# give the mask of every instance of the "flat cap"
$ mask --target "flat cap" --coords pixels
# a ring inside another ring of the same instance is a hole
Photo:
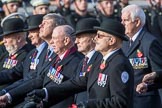
[[[23,0],[2,0],[2,3],[6,3],[15,2],[21,2]]]
[[[50,4],[49,0],[31,0],[30,3],[33,7],[36,7],[40,5],[50,5]]]

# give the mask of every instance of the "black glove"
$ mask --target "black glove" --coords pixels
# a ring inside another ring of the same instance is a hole
[[[45,90],[43,89],[37,89],[35,90],[34,90],[26,95],[31,99],[29,100],[31,100],[38,103],[45,98],[46,94],[45,95]]]

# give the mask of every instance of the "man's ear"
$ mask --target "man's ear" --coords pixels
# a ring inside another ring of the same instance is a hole
[[[69,37],[65,37],[64,42],[65,46],[69,44],[70,42],[70,38]]]

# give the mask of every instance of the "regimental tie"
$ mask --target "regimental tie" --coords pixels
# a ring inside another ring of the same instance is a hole
[[[100,68],[100,71],[98,75],[98,79],[97,82],[98,86],[105,87],[107,80],[108,76],[105,74],[103,72],[107,65],[105,60],[102,60],[102,61],[99,68]]]
[[[44,61],[51,61],[50,54],[51,54],[51,50],[49,49],[47,49],[46,60]]]
[[[3,68],[10,69],[17,65],[18,60],[16,60],[16,59],[18,55],[16,52],[15,54],[13,54],[7,58],[5,60],[3,66]]]
[[[86,57],[83,59],[82,69],[79,76],[85,76],[86,71],[87,63],[89,59],[90,58]]]
[[[31,57],[30,56],[31,61],[30,66],[30,70],[36,70],[36,68],[39,62],[39,59],[35,57],[37,57],[38,50],[35,50]]]
[[[59,56],[58,55],[53,66],[57,69],[58,66],[61,60]]]

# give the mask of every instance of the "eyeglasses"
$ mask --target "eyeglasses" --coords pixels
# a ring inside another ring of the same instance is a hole
[[[96,37],[99,38],[108,37],[112,37],[109,35],[105,35],[97,34]]]

